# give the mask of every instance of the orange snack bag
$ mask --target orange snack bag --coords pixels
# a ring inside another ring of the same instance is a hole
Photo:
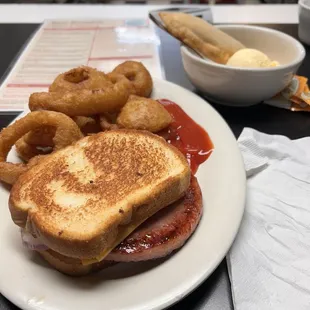
[[[308,79],[305,77],[295,75],[292,80],[290,84],[282,91],[271,99],[264,101],[268,104],[274,106],[292,110],[293,111],[305,111],[310,112],[310,92],[309,87],[307,83]]]

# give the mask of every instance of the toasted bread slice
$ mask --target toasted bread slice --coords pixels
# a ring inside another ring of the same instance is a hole
[[[184,196],[176,202],[164,208],[147,220],[117,246],[112,251],[103,261],[92,264],[84,265],[80,259],[68,257],[51,250],[39,251],[40,255],[54,268],[62,273],[74,276],[82,276],[98,270],[106,268],[121,262],[127,262],[151,260],[166,256],[181,247],[188,239],[192,234],[196,228],[202,215],[202,194],[197,179],[192,175],[191,183]]]
[[[190,182],[190,169],[185,158],[177,149],[170,145],[162,138],[148,132],[131,130],[114,130],[83,138],[75,144],[52,154],[21,176],[12,188],[9,201],[12,218],[15,223],[37,237],[49,248],[65,256],[81,259],[84,265],[100,261],[118,244],[138,226],[155,213],[180,198],[188,187]]]

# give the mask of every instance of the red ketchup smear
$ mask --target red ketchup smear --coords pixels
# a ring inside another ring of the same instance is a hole
[[[160,99],[159,102],[163,105],[173,118],[173,122],[169,126],[158,134],[165,138],[167,142],[178,148],[186,157],[190,165],[193,175],[197,172],[199,165],[206,161],[212,152],[214,147],[210,138],[207,132],[183,111],[183,109],[175,103],[166,99]]]

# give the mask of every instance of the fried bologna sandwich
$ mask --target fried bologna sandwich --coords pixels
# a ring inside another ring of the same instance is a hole
[[[12,188],[9,201],[10,210],[14,223],[40,241],[47,248],[39,253],[55,268],[66,273],[78,275],[106,265],[104,258],[120,243],[142,223],[159,211],[183,197],[190,184],[190,169],[184,156],[175,148],[167,143],[162,138],[148,132],[129,130],[115,130],[101,133],[81,139],[76,143],[52,154],[20,177]]]

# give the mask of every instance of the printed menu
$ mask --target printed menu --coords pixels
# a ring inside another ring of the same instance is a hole
[[[146,19],[112,20],[84,20],[80,21],[68,20],[52,20],[44,22],[27,45],[0,87],[0,113],[23,111],[28,102],[29,95],[34,92],[47,91],[49,86],[58,74],[82,65],[90,66],[109,73],[115,66],[127,60],[141,61],[148,69],[154,77],[162,78],[164,73],[161,68],[158,49],[159,50],[160,41],[156,34],[154,26]]]

